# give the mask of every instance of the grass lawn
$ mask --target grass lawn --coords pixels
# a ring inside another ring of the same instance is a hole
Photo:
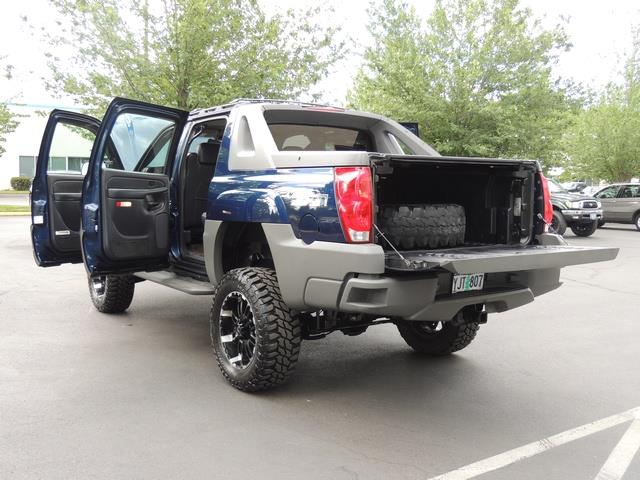
[[[12,205],[0,205],[0,213],[30,213],[30,206]]]
[[[0,189],[0,194],[29,194],[29,192],[28,190],[24,191],[20,191],[11,189]]]

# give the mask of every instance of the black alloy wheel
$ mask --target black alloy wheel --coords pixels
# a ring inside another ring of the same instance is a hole
[[[255,355],[256,347],[256,336],[254,315],[251,306],[246,298],[241,292],[233,291],[226,296],[221,306],[219,316],[219,332],[222,349],[227,361],[235,368],[244,369],[249,365]]]

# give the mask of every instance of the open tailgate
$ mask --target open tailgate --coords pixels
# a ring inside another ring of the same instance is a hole
[[[404,251],[400,252],[404,260],[395,252],[387,252],[385,259],[386,270],[394,271],[411,272],[437,269],[446,270],[457,274],[474,273],[491,273],[565,267],[566,266],[606,261],[615,259],[618,253],[619,248],[599,247],[588,247],[557,245],[550,246],[532,245],[519,245],[515,246],[499,245],[453,248],[442,250],[426,250]]]

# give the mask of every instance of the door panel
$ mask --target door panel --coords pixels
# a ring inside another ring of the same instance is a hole
[[[170,171],[171,164],[176,155],[178,140],[188,117],[188,112],[121,98],[116,98],[108,108],[97,136],[83,190],[82,203],[82,248],[86,267],[90,275],[110,273],[121,273],[165,268],[169,264],[170,236],[169,207],[169,178],[165,173]]]
[[[105,186],[103,205],[106,217],[111,220],[105,225],[104,238],[105,254],[113,260],[156,258],[165,255],[169,248],[169,203],[168,190],[169,178],[165,175],[127,172],[105,169],[103,175]]]
[[[48,185],[51,199],[48,203],[50,226],[50,233],[53,246],[58,252],[80,252],[81,195],[83,179],[82,175],[66,174],[56,174],[52,173],[47,176]]]
[[[31,233],[35,261],[40,266],[53,266],[65,263],[77,263],[82,261],[80,242],[81,197],[82,193],[83,177],[80,171],[82,163],[88,161],[96,134],[101,123],[96,119],[79,113],[59,110],[52,110],[41,141],[31,193],[32,224]]]

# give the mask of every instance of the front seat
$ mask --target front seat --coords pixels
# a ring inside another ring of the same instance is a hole
[[[200,143],[196,154],[190,153],[187,157],[186,162],[185,189],[184,224],[185,228],[202,227],[202,215],[207,209],[209,185],[214,174],[217,159],[220,147],[219,143],[207,143]]]

